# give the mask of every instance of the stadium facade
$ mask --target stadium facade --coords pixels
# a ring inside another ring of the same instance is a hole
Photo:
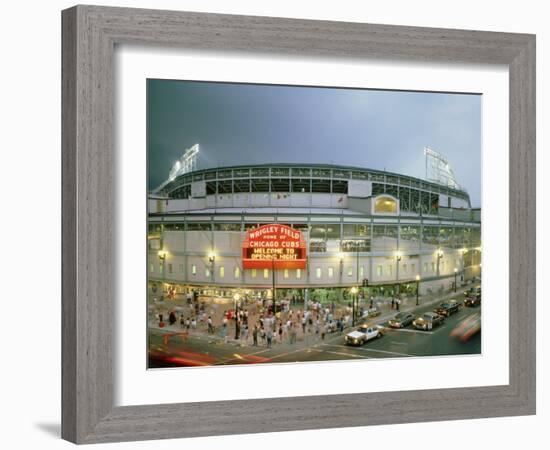
[[[313,164],[266,164],[195,170],[171,178],[148,197],[148,288],[151,295],[167,292],[183,293],[193,288],[206,296],[232,298],[237,292],[270,299],[275,285],[276,298],[293,295],[318,299],[343,298],[355,285],[364,296],[376,295],[415,294],[418,286],[421,295],[446,291],[481,275],[481,210],[471,208],[469,195],[463,190],[404,175],[356,167]]]

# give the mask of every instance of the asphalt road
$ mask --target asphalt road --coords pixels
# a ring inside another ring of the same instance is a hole
[[[271,349],[267,348],[265,342],[256,347],[249,344],[242,345],[231,340],[225,343],[218,338],[205,335],[191,335],[186,339],[180,335],[175,335],[157,331],[149,332],[149,368],[214,365],[265,363],[274,363],[382,358],[396,358],[430,356],[469,354],[479,354],[481,350],[481,331],[464,343],[449,334],[464,319],[473,314],[481,314],[481,307],[472,308],[462,307],[459,311],[447,318],[443,324],[430,331],[415,330],[411,325],[403,329],[384,328],[382,338],[374,339],[361,346],[356,347],[346,346],[343,334],[327,334],[324,340],[314,335],[310,335],[294,344],[282,343],[275,343]],[[433,310],[434,306],[426,307],[419,306],[414,312],[415,316],[420,315],[424,312]],[[386,321],[379,324],[384,326]]]

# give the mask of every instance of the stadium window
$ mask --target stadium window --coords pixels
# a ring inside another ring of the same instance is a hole
[[[423,270],[424,272],[428,272],[428,263],[426,262],[424,262],[424,266]]]
[[[271,179],[271,192],[290,192],[290,179],[278,179],[275,178]]]
[[[201,223],[197,222],[193,223],[194,222],[188,222],[187,225],[187,231],[210,231],[211,229],[211,223],[205,222]]]
[[[284,269],[284,273],[283,274],[285,279],[288,279],[289,277],[289,271],[288,269]]]
[[[328,277],[331,278],[332,278],[334,274],[334,270],[333,267],[328,267]]]
[[[257,269],[252,269],[251,272],[251,276],[252,278],[256,278],[257,276]]]
[[[159,273],[162,274],[163,272],[163,265],[161,262],[159,265]]]
[[[416,266],[415,264],[411,264],[411,272],[413,275],[416,271]]]
[[[322,275],[322,273],[321,268],[317,267],[319,268],[316,268],[316,278],[320,279]]]
[[[377,265],[377,276],[381,277],[382,275],[383,277],[383,266],[381,265]]]
[[[291,182],[291,186],[292,192],[304,193],[308,193],[311,191],[310,180],[311,179],[292,179]]]
[[[348,183],[347,181],[339,180],[332,180],[332,193],[348,194]]]
[[[205,277],[210,277],[210,270],[207,266],[207,268],[205,268]]]
[[[403,264],[402,267],[402,271],[403,273],[407,273],[407,264]]]
[[[231,231],[239,232],[241,231],[241,227],[240,223],[214,223],[214,231],[222,231],[226,232]]]
[[[150,264],[150,272],[153,273],[154,273],[154,264]]]
[[[296,269],[296,278],[299,279],[301,278],[301,269]]]
[[[434,272],[435,272],[435,264],[433,261],[431,264],[431,271]]]
[[[184,271],[184,264],[179,264],[179,269],[180,273],[183,273]]]
[[[168,266],[168,273],[171,274],[172,274],[173,267],[171,263],[169,263]]]
[[[391,265],[388,265],[388,275],[391,276],[393,275],[393,265],[389,264]]]
[[[353,267],[351,266],[350,265],[347,269],[347,276],[349,277],[353,276]]]
[[[364,278],[364,266],[360,266],[359,269],[359,276],[360,278]]]
[[[224,278],[225,274],[225,270],[224,266],[220,266],[219,269],[219,274],[220,278]]]
[[[241,179],[237,180],[233,180],[233,192],[236,193],[246,193],[250,192],[250,180],[248,179]]]
[[[269,269],[264,269],[263,274],[264,279],[267,279],[269,276]]]
[[[191,271],[192,275],[196,275],[197,273],[197,267],[196,265],[192,265],[191,267]]]
[[[330,180],[326,179],[313,179],[312,182],[312,187],[311,189],[313,193],[330,193],[331,191],[331,184]]]
[[[240,267],[236,266],[234,270],[234,278],[236,279],[240,278]]]

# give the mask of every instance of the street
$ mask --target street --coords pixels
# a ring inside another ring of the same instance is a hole
[[[252,345],[251,335],[245,342],[241,339],[235,340],[233,330],[229,330],[229,339],[224,340],[215,335],[211,335],[199,331],[186,333],[177,324],[162,329],[153,326],[149,327],[149,368],[264,363],[279,363],[336,360],[350,360],[380,358],[395,358],[471,354],[479,354],[481,350],[481,332],[475,333],[465,342],[450,334],[465,318],[481,315],[481,307],[462,307],[462,294],[449,295],[461,303],[460,309],[445,320],[443,324],[430,331],[415,330],[412,324],[402,329],[392,329],[387,326],[387,320],[398,312],[393,309],[380,316],[372,319],[367,323],[378,325],[383,334],[381,338],[371,340],[361,346],[347,346],[343,336],[354,328],[348,327],[343,333],[335,332],[326,334],[324,339],[313,331],[299,334],[296,342],[290,344],[288,338],[284,336],[282,342],[275,338],[272,348],[267,348],[266,341],[258,338],[258,346]],[[425,312],[431,311],[443,300],[433,299],[428,303],[416,307],[413,303],[400,310],[412,312],[416,317]]]

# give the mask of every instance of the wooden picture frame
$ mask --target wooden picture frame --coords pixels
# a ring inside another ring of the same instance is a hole
[[[535,35],[334,22],[88,6],[76,6],[62,12],[62,316],[62,438],[77,443],[88,443],[359,426],[381,424],[535,414],[535,214]],[[113,115],[114,83],[113,56],[115,45],[127,43],[198,49],[357,58],[385,58],[423,61],[504,64],[509,68],[510,265],[509,294],[509,384],[496,386],[280,398],[266,400],[245,400],[113,407],[113,323],[115,270],[113,256],[114,160]]]

